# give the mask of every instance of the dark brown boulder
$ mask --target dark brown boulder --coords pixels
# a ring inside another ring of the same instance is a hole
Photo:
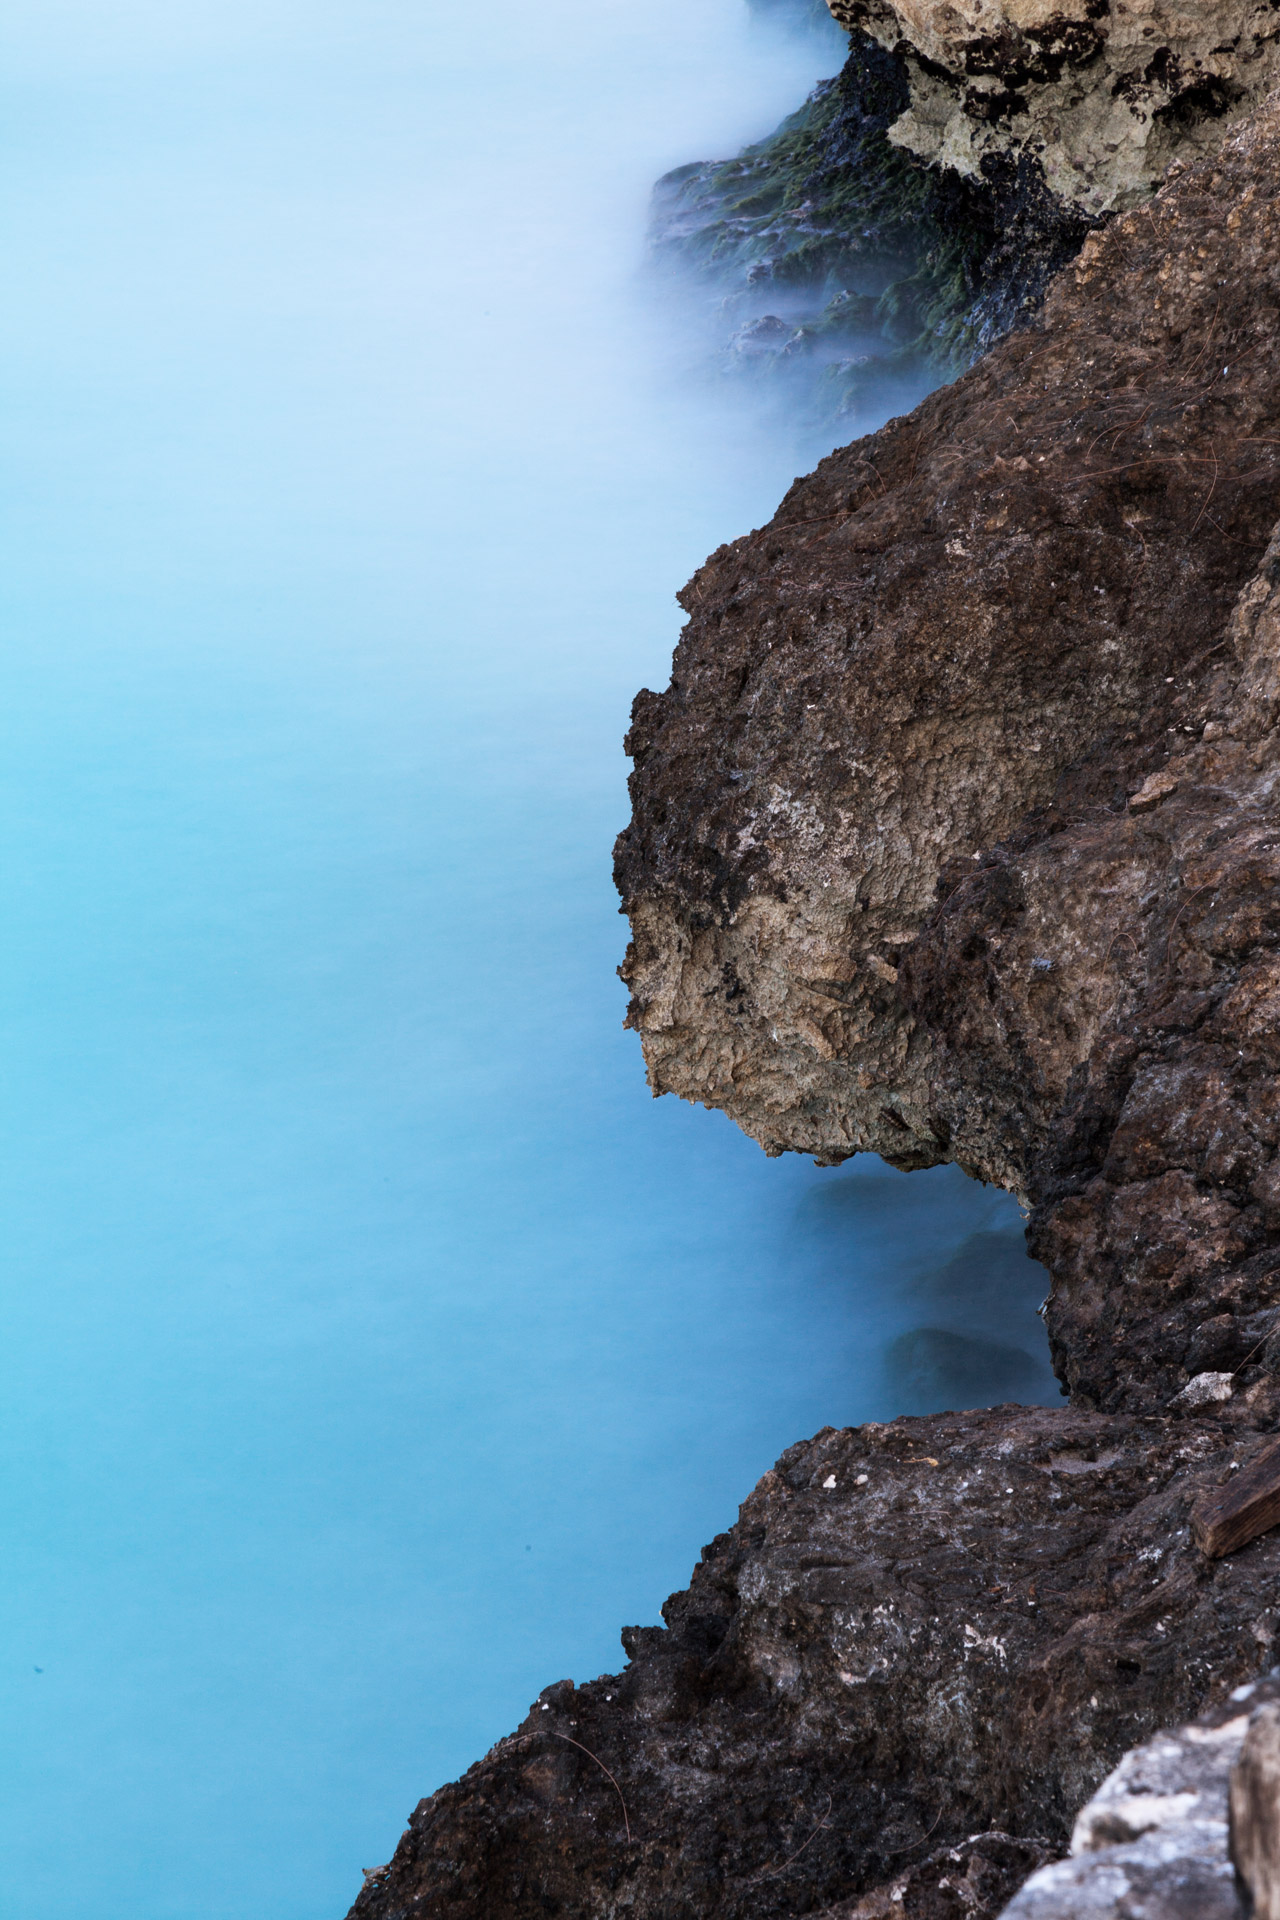
[[[647,1920],[771,1920],[814,1911],[902,1879],[933,1854],[993,1828],[1064,1845],[1075,1812],[1126,1748],[1257,1672],[1277,1633],[1280,1533],[1261,1538],[1232,1560],[1206,1561],[1189,1537],[1191,1504],[1243,1457],[1216,1425],[1010,1407],[824,1433],[786,1453],[744,1504],[737,1525],[708,1548],[689,1588],[666,1603],[665,1625],[624,1634],[631,1662],[622,1675],[548,1688],[516,1734],[417,1809],[393,1860],[355,1902],[357,1920],[530,1920],[547,1914],[590,1920],[635,1913]]]
[[[636,700],[632,823],[618,843],[618,880],[635,935],[625,968],[653,1088],[721,1107],[771,1152],[796,1149],[830,1162],[870,1147],[904,1168],[951,1159],[1034,1206],[1033,1247],[1054,1278],[1049,1327],[1061,1376],[1086,1404],[1159,1409],[1197,1375],[1232,1374],[1229,1416],[1267,1423],[1278,1411],[1268,1343],[1280,1298],[1280,1037],[1280,819],[1273,796],[1280,551],[1267,548],[1280,508],[1280,107],[1272,104],[1224,145],[1216,164],[1183,172],[1147,207],[1096,235],[1051,292],[1044,328],[1008,339],[963,379],[795,484],[771,526],[714,554],[684,595],[690,613],[668,691]]]

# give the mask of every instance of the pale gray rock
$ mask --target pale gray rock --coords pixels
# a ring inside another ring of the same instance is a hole
[[[1198,1372],[1174,1398],[1173,1405],[1192,1409],[1221,1403],[1231,1399],[1235,1380],[1234,1373],[1226,1371]]]
[[[1071,1857],[1037,1870],[1005,1910],[1001,1920],[1243,1920],[1246,1912],[1228,1847],[1228,1797],[1239,1795],[1232,1775],[1252,1726],[1265,1725],[1272,1739],[1280,1716],[1280,1684],[1275,1679],[1240,1686],[1222,1706],[1194,1724],[1167,1731],[1127,1753],[1080,1812],[1074,1825]]]

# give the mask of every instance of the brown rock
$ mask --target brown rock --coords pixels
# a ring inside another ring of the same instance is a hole
[[[664,1627],[629,1630],[624,1674],[548,1689],[517,1733],[418,1808],[390,1866],[364,1889],[351,1912],[361,1920],[530,1920],[557,1913],[576,1920],[780,1920],[905,1886],[922,1920],[951,1920],[948,1894],[996,1873],[990,1830],[1064,1847],[1076,1811],[1127,1748],[1254,1675],[1263,1658],[1280,1564],[1280,1535],[1258,1540],[1230,1561],[1205,1562],[1189,1536],[1190,1505],[1235,1458],[1220,1428],[1191,1421],[1006,1408],[823,1433],[787,1452],[744,1504],[738,1524],[708,1548],[688,1590],[667,1602]]]
[[[371,1874],[352,1911],[361,1920],[772,1920],[893,1899],[984,1898],[979,1857],[994,1833],[1065,1843],[1074,1813],[1127,1748],[1252,1678],[1275,1642],[1280,1532],[1208,1561],[1193,1543],[1190,1516],[1280,1412],[1280,786],[1274,723],[1280,708],[1280,395],[1280,107],[1270,106],[1139,216],[1119,218],[1054,290],[1043,331],[1012,338],[961,381],[795,485],[771,526],[715,554],[685,593],[691,615],[668,693],[639,696],[632,726],[634,822],[619,844],[619,876],[636,937],[627,968],[653,1086],[722,1107],[767,1147],[837,1160],[869,1147],[907,1168],[952,1159],[1033,1202],[1035,1247],[1053,1273],[1049,1327],[1071,1410],[1001,1409],[822,1434],[782,1456],[654,1628],[628,1630],[623,1675],[548,1688],[519,1731],[417,1809],[391,1864]],[[1235,1894],[1217,1859],[1204,1882],[1225,1914]]]
[[[1280,1523],[1280,1441],[1265,1445],[1238,1449],[1241,1457],[1231,1465],[1238,1470],[1221,1486],[1202,1495],[1192,1513],[1192,1532],[1201,1551],[1213,1558],[1238,1551],[1240,1547]]]
[[[1053,288],[1043,330],[1010,338],[962,380],[796,483],[770,527],[718,551],[693,581],[669,691],[639,695],[631,734],[633,822],[618,844],[618,878],[635,934],[625,968],[653,1088],[721,1107],[770,1152],[802,1150],[830,1163],[869,1147],[905,1168],[951,1159],[1033,1204],[1033,1248],[1054,1277],[1048,1322],[1059,1373],[1079,1398],[1102,1407],[1165,1407],[1195,1373],[1232,1372],[1223,1419],[1264,1426],[1280,1416],[1272,1332],[1280,1316],[1280,810],[1276,807],[1280,548],[1267,545],[1280,509],[1280,107],[1274,102],[1228,140],[1216,164],[1183,172],[1144,213],[1119,220]]]

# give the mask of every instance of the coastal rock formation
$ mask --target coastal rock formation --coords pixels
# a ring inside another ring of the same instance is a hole
[[[887,138],[911,103],[907,64],[863,33],[853,34],[843,68],[768,138],[729,161],[689,164],[664,177],[655,188],[650,239],[654,261],[715,290],[717,320],[734,326],[724,364],[730,374],[769,373],[794,408],[854,416],[865,400],[882,414],[887,393],[909,407],[936,382],[941,366],[955,371],[1008,332],[1035,319],[1051,277],[1074,256],[1097,221],[1051,194],[1031,159],[989,164],[979,180],[924,162]]]
[[[868,1147],[905,1168],[951,1160],[1024,1196],[1052,1283],[1046,1318],[1069,1408],[1000,1408],[822,1433],[786,1452],[654,1627],[627,1630],[622,1674],[547,1688],[520,1729],[417,1809],[391,1863],[369,1871],[351,1920],[786,1920],[993,1920],[1019,1879],[1066,1849],[1075,1814],[1126,1750],[1250,1682],[1276,1655],[1280,1529],[1215,1560],[1197,1548],[1191,1524],[1253,1484],[1280,1407],[1280,538],[1280,105],[1271,101],[1204,163],[1176,169],[1150,206],[1111,221],[1053,287],[1040,328],[1014,334],[956,384],[796,482],[770,526],[714,554],[683,596],[690,615],[668,691],[639,696],[632,726],[634,822],[620,840],[617,871],[635,936],[626,969],[653,1087],[723,1108],[767,1148],[837,1161]],[[1020,1897],[1029,1920],[1050,1883],[1079,1889],[1081,1867],[1046,1866]],[[1161,1862],[1139,1836],[1120,1837],[1141,1894]]]
[[[1054,1279],[1047,1315],[1056,1367],[1081,1404],[1151,1411],[1183,1392],[1226,1417],[1264,1425],[1280,1414],[1280,1095],[1276,1090],[1280,925],[1275,719],[1280,550],[1267,546],[1280,509],[1280,110],[1275,101],[1229,138],[1216,161],[1176,172],[1148,209],[1115,219],[1054,285],[1042,328],[1013,335],[955,384],[796,482],[771,525],[713,554],[682,597],[690,613],[667,692],[638,696],[631,730],[633,821],[618,843],[618,880],[634,931],[625,971],[653,1087],[722,1108],[769,1151],[802,1150],[830,1163],[867,1148],[906,1168],[953,1160],[1033,1205],[1032,1247]]]
[[[1212,153],[1229,122],[1250,112],[1280,81],[1280,19],[1267,0],[1201,0],[1177,10],[1130,0],[966,0],[947,6],[921,4],[921,0],[828,0],[838,23],[867,33],[906,62],[912,100],[889,137],[925,160],[977,177],[985,163],[1012,155],[1034,157],[1052,194],[1093,214],[1131,207],[1146,197],[1176,155],[1189,160]]]
[[[567,1920],[767,1920],[830,1909],[826,1920],[949,1920],[995,1914],[1024,1874],[1067,1843],[1075,1813],[1126,1748],[1198,1710],[1212,1684],[1222,1693],[1254,1676],[1279,1631],[1280,1534],[1265,1535],[1229,1561],[1204,1561],[1187,1531],[1192,1500],[1249,1458],[1257,1437],[1234,1441],[1215,1424],[1009,1407],[823,1433],[789,1450],[745,1502],[737,1525],[707,1548],[689,1589],[666,1603],[665,1626],[624,1633],[630,1663],[620,1676],[548,1687],[519,1730],[417,1809],[391,1863],[369,1876],[351,1920],[533,1920],[560,1913]]]

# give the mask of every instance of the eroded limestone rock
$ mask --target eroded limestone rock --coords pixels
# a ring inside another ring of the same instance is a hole
[[[1280,80],[1280,20],[1268,0],[1196,0],[1177,8],[1151,0],[878,0],[828,0],[840,24],[865,31],[907,61],[912,103],[895,124],[890,138],[925,159],[976,177],[985,161],[1025,155],[1037,159],[1051,192],[1093,214],[1136,205],[1158,184],[1171,160],[1212,154],[1229,123],[1255,109]]]

